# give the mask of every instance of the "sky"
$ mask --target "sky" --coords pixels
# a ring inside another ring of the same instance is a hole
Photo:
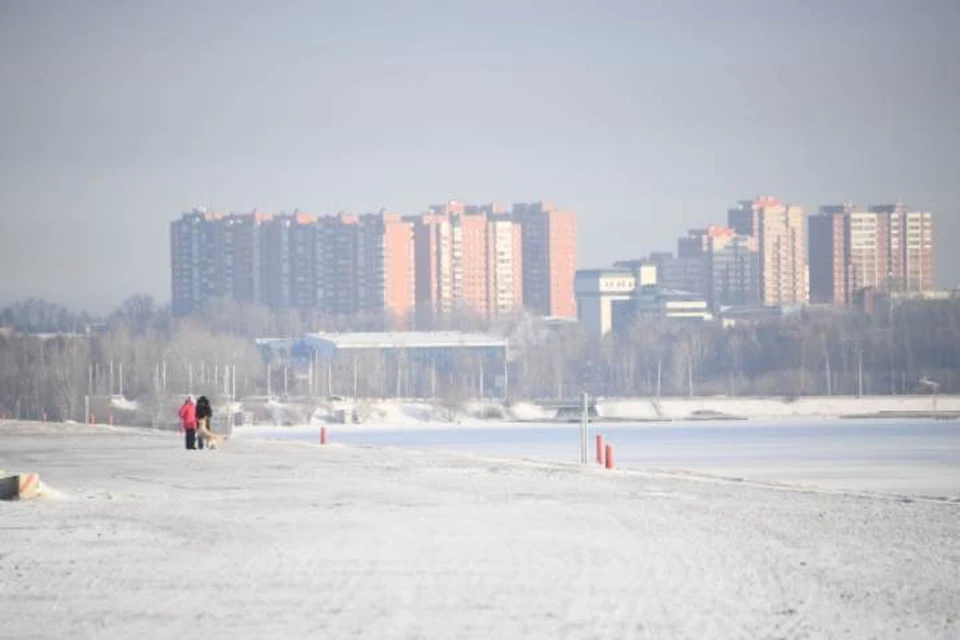
[[[726,210],[738,200],[768,194],[813,211],[826,202],[884,203],[898,200],[935,214],[938,284],[960,285],[960,153],[960,3],[953,0],[724,0],[551,0],[424,1],[215,0],[0,0],[0,305],[33,295],[97,313],[108,312],[133,293],[170,300],[169,223],[196,205],[219,211],[371,212],[384,208],[410,215],[443,200],[503,203],[547,199],[578,213],[578,263],[584,269],[675,247],[676,238],[690,228],[725,222]]]

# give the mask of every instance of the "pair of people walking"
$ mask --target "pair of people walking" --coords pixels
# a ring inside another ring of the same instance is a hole
[[[185,435],[185,446],[187,450],[203,449],[205,439],[202,435],[198,437],[198,428],[202,432],[211,433],[210,423],[212,416],[212,408],[207,397],[202,394],[195,403],[192,395],[187,397],[180,409],[179,414],[181,421],[180,432]]]

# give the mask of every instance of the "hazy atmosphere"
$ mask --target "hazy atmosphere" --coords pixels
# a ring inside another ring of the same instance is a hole
[[[0,267],[0,304],[35,295],[94,312],[106,312],[132,293],[170,297],[169,222],[196,204],[228,210],[376,211],[383,207],[408,215],[453,197],[470,202],[552,199],[578,212],[579,267],[597,266],[672,246],[686,228],[724,220],[725,210],[739,199],[770,194],[814,212],[822,204],[845,201],[866,205],[897,200],[937,215],[937,278],[944,287],[960,283],[960,256],[948,250],[960,237],[958,167],[960,95],[960,4],[952,0],[907,2],[551,2],[548,9],[527,1],[494,2],[145,2],[0,0]]]

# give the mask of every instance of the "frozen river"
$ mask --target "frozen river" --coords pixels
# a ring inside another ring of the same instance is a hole
[[[590,425],[590,458],[595,460],[594,435],[601,432],[614,449],[618,468],[648,468],[680,470],[740,477],[752,480],[796,483],[831,489],[859,490],[953,497],[960,496],[960,422],[934,421],[828,421],[811,423],[733,422],[649,424],[614,423]],[[500,457],[517,457],[557,461],[577,461],[579,456],[579,424],[474,423],[454,426],[341,425],[328,427],[330,443],[445,451]],[[251,436],[317,441],[319,427],[270,428],[261,427],[248,431]]]

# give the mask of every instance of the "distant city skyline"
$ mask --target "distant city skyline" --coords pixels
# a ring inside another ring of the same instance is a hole
[[[142,292],[169,301],[169,221],[196,204],[226,211],[376,212],[383,207],[407,216],[422,213],[426,202],[551,199],[578,213],[577,268],[591,268],[669,248],[685,230],[723,222],[731,201],[770,193],[811,213],[830,203],[903,203],[936,216],[936,285],[960,285],[960,197],[958,169],[960,90],[954,74],[960,54],[960,4],[951,0],[842,2],[681,1],[672,4],[614,1],[587,4],[562,0],[543,8],[533,2],[437,3],[423,1],[334,4],[296,0],[271,4],[250,0],[169,3],[47,0],[35,3],[12,0],[0,7],[0,230],[0,305],[35,296],[96,313],[108,312],[128,296]]]
[[[380,318],[393,328],[402,329],[450,320],[454,315],[489,320],[527,310],[541,315],[572,318],[577,315],[573,284],[575,272],[576,214],[548,201],[514,203],[510,208],[454,202],[431,205],[428,211],[413,217],[384,211],[356,216],[348,213],[320,216],[304,212],[273,214],[259,211],[223,214],[199,207],[170,222],[171,313],[180,317],[197,312],[211,299],[224,298],[277,310],[293,309],[332,318]]]

